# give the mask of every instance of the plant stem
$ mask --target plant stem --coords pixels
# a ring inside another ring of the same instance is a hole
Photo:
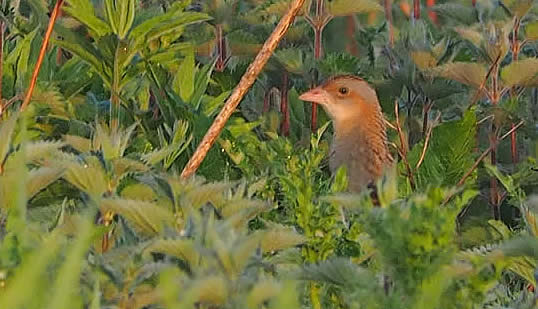
[[[283,119],[282,118],[281,129],[281,134],[284,136],[289,136],[290,126],[290,118],[288,106],[288,72],[284,71],[283,74],[282,86],[281,91],[281,112]]]
[[[392,49],[394,46],[394,31],[393,27],[392,10],[392,0],[384,0],[384,5],[385,17],[388,25],[389,39],[389,45]]]
[[[514,19],[514,24],[513,28],[511,44],[512,56],[512,60],[513,62],[518,60],[521,47],[521,45],[518,39],[520,24],[520,20],[517,16]],[[511,158],[514,165],[518,163],[517,140],[517,134],[515,130],[511,133]],[[513,87],[510,91],[510,95],[513,100],[517,98]],[[515,127],[514,126],[514,122],[512,120],[511,124],[511,128]]]
[[[496,220],[500,218],[500,211],[498,186],[498,182],[496,177],[492,176],[490,180],[490,203],[492,210],[493,218]],[[497,139],[497,133],[498,129],[495,123],[496,119],[492,118],[491,122],[490,133],[490,146],[491,150],[490,155],[490,164],[495,166],[497,161],[496,159],[497,147],[498,142]],[[491,101],[493,106],[497,105],[500,99],[498,77],[499,65],[497,61],[493,66],[491,83],[492,99]]]
[[[224,106],[216,118],[182,172],[181,178],[185,179],[193,175],[207,154],[209,150],[216,140],[231,115],[235,110],[239,103],[262,70],[264,66],[272,55],[278,44],[286,33],[305,1],[306,0],[295,0],[291,5],[263,46],[254,60],[250,65],[231,95],[227,100]]]
[[[427,9],[428,7],[428,11],[427,13],[430,19],[433,23],[433,24],[437,25],[438,23],[437,13],[431,9],[434,5],[435,6],[436,1],[434,0],[427,0],[426,3]]]
[[[270,101],[272,90],[272,88],[270,88],[265,91],[263,105],[262,113],[264,114],[268,112],[270,107]]]
[[[216,27],[216,31],[217,53],[217,60],[215,64],[215,70],[219,72],[220,72],[224,71],[226,64],[226,51],[225,38],[224,40],[222,25],[217,23]]]
[[[1,110],[3,110],[2,90],[3,68],[3,60],[4,30],[4,21],[0,20],[0,115],[2,114]]]
[[[57,0],[57,1],[53,10],[50,17],[48,27],[45,34],[36,64],[34,69],[29,87],[24,100],[21,106],[21,111],[27,107],[30,102],[36,84],[41,65],[44,59],[47,47],[50,40],[55,22],[57,18],[62,5],[64,1],[62,0]]]
[[[110,129],[113,130],[119,128],[120,107],[119,92],[120,91],[119,86],[121,77],[120,66],[119,59],[120,61],[120,56],[121,48],[119,42],[116,48],[113,66],[111,90],[110,105]]]
[[[420,0],[413,0],[413,16],[414,20],[416,20],[420,19]]]
[[[355,39],[356,24],[353,16],[348,16],[346,19],[346,29],[347,43],[346,50],[352,55],[358,57],[359,53],[357,43]]]

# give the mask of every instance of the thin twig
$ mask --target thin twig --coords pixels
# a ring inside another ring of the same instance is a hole
[[[47,50],[48,43],[52,34],[53,28],[60,11],[62,5],[64,1],[62,0],[57,0],[56,4],[51,14],[49,21],[48,27],[44,37],[40,51],[33,73],[29,87],[24,100],[22,104],[20,109],[23,110],[28,106],[32,97],[33,91],[37,82],[38,75],[44,58]]]
[[[487,116],[477,122],[477,125],[479,125],[488,120],[489,119],[493,118],[494,116],[495,115],[491,115]]]
[[[216,118],[182,172],[181,178],[185,179],[193,175],[207,154],[209,150],[216,140],[225,125],[227,121],[251,86],[254,82],[273,53],[280,41],[286,33],[298,13],[306,0],[295,0],[265,43],[254,60],[250,65],[231,95],[227,100],[224,106]]]
[[[395,106],[396,126],[397,130],[400,141],[399,153],[406,167],[411,187],[413,190],[416,188],[413,174],[409,163],[407,159],[407,146],[405,142],[404,141],[403,133],[400,122],[399,117],[399,112],[398,103],[396,99],[395,101]]]
[[[481,92],[484,92],[489,98],[489,93],[485,90],[485,86],[491,74],[497,66],[500,60],[500,54],[499,54],[494,62],[490,67],[484,79],[481,83],[479,88],[476,93],[473,97],[469,106],[469,108],[473,106],[477,101]]]
[[[433,124],[432,124],[428,127],[427,131],[424,144],[420,158],[416,165],[415,170],[416,172],[423,162],[424,161],[426,152],[428,147],[429,141],[431,137],[433,129]],[[434,121],[435,123],[439,121],[441,114],[440,112]]]

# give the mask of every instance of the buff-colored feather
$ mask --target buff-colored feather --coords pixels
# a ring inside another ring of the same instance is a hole
[[[382,175],[385,168],[391,164],[393,160],[388,149],[386,131],[382,112],[374,89],[363,80],[355,76],[347,75],[340,75],[330,79],[321,85],[301,95],[300,99],[320,104],[332,119],[334,127],[334,134],[329,161],[331,172],[343,165],[346,166],[349,179],[349,190],[353,192],[359,192]]]

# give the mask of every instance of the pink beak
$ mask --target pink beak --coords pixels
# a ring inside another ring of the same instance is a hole
[[[327,96],[327,92],[321,88],[320,87],[316,87],[300,95],[299,98],[300,100],[307,101],[319,104],[324,104],[326,101]]]

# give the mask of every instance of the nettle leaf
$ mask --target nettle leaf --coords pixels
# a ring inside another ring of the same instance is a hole
[[[501,72],[501,77],[507,87],[512,87],[516,85],[530,87],[534,86],[538,86],[538,58],[527,58],[527,59],[515,61],[504,67]]]
[[[538,40],[538,21],[533,22],[529,23],[525,26],[525,30],[526,38],[529,40]]]
[[[188,294],[182,297],[185,299],[192,299],[196,302],[204,303],[206,304],[221,305],[225,303],[228,298],[227,283],[223,277],[216,276],[213,276],[197,280],[188,286],[191,288],[185,293]]]
[[[56,156],[60,154],[60,148],[66,145],[65,143],[57,141],[50,141],[38,140],[40,141],[30,142],[25,144],[25,159],[27,163],[37,164],[41,164],[45,161],[56,158]]]
[[[104,213],[108,211],[121,215],[140,233],[145,236],[153,236],[157,235],[163,231],[166,226],[171,227],[174,223],[174,216],[170,211],[153,203],[145,201],[131,200],[116,198],[111,198],[109,199],[102,199],[99,205],[100,210]]]
[[[435,76],[438,76],[457,81],[463,84],[470,86],[474,88],[479,88],[486,76],[487,72],[485,65],[479,63],[461,62],[452,62],[430,69],[429,73]]]
[[[91,156],[93,157],[88,157],[82,162],[72,161],[60,162],[60,166],[65,168],[66,171],[62,177],[80,190],[95,198],[102,196],[108,189],[108,182],[102,166],[98,158]]]
[[[246,302],[248,308],[258,308],[263,305],[267,301],[279,295],[282,289],[282,287],[278,282],[274,281],[266,280],[259,282],[252,288],[247,297]]]
[[[4,163],[11,146],[11,142],[12,140],[15,127],[18,116],[18,114],[14,114],[9,118],[0,122],[0,165],[1,167]]]
[[[200,258],[200,254],[196,250],[194,241],[190,239],[157,239],[159,240],[152,241],[150,245],[144,249],[145,253],[153,252],[156,253],[160,253],[176,257],[185,261],[192,267],[197,265]]]
[[[432,53],[431,53],[427,51],[415,51],[411,52],[411,57],[416,65],[421,70],[429,69],[435,67],[437,64],[437,60]]]
[[[89,139],[83,137],[72,135],[64,135],[62,136],[65,142],[70,146],[81,153],[85,153],[90,151],[92,148],[92,141]]]
[[[327,6],[329,12],[334,16],[346,16],[359,13],[363,13],[379,11],[383,10],[382,6],[376,1],[370,0],[334,0],[327,3],[329,4]]]
[[[284,67],[287,71],[291,73],[299,74],[304,71],[303,52],[300,48],[287,48],[285,49],[281,49],[275,52],[274,56]]]
[[[93,4],[88,0],[68,0],[67,5],[62,8],[63,10],[83,24],[99,37],[100,37],[112,32],[112,30],[108,24],[104,21],[97,17],[95,13]]]
[[[30,199],[37,193],[42,190],[61,177],[63,173],[63,169],[58,167],[41,167],[43,168],[34,169],[29,171],[28,180],[26,184],[27,192],[27,198]]]
[[[179,94],[181,98],[184,102],[188,102],[192,95],[194,91],[194,82],[196,69],[195,64],[194,50],[191,50],[186,53],[186,55],[184,59],[180,65],[174,83],[174,90]]]
[[[482,33],[472,28],[468,27],[456,27],[455,30],[461,37],[471,42],[474,46],[479,47],[480,47],[484,39]]]
[[[509,0],[504,4],[506,4],[512,13],[514,15],[520,18],[524,17],[529,11],[532,7],[535,1],[533,0]]]
[[[275,228],[268,230],[264,235],[261,242],[262,251],[266,253],[268,252],[272,252],[290,248],[298,245],[303,243],[307,240],[306,237],[298,233],[291,228],[289,228],[282,226],[280,226]]]

